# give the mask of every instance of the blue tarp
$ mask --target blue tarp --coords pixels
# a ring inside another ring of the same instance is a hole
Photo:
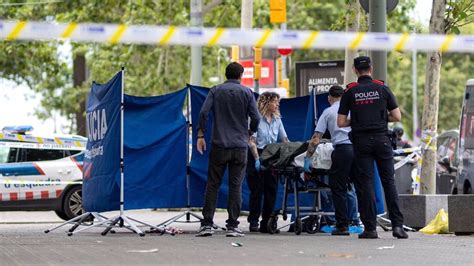
[[[290,141],[305,141],[310,139],[313,133],[314,129],[314,108],[311,102],[312,96],[305,96],[301,97],[286,99],[282,99],[280,102],[280,110],[282,118],[282,121]]]
[[[88,139],[84,161],[83,188],[83,206],[86,211],[91,212],[99,212],[119,209],[119,188],[120,168],[120,110],[122,78],[122,73],[120,72],[105,84],[99,84],[94,82],[88,96],[86,106],[86,119]]]
[[[324,110],[330,106],[330,104],[328,100],[329,93],[322,93],[324,94],[320,94],[316,95],[317,117],[319,118],[322,114]]]
[[[186,136],[186,121],[182,112],[187,89],[183,89],[177,92],[163,96],[145,97],[124,96],[124,205],[124,209],[158,208],[163,207],[186,207]],[[88,98],[87,107],[89,140],[87,144],[87,152],[103,151],[93,158],[86,156],[84,166],[84,177],[83,194],[85,210],[98,212],[114,210],[118,210],[120,205],[120,112],[121,90],[121,72],[105,85],[94,83]],[[106,133],[100,140],[93,136],[102,136],[106,127]],[[100,113],[100,124],[98,118]]]
[[[177,92],[161,96],[149,97],[137,97],[125,95],[124,152],[125,172],[125,209],[186,207],[186,162],[187,158],[186,145],[186,120],[183,114],[183,105],[188,89],[183,89]]]

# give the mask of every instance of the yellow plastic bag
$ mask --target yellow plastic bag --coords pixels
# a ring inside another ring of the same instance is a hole
[[[440,209],[435,218],[426,226],[419,231],[425,234],[442,234],[447,233],[449,232],[448,221],[448,215],[445,211],[444,209]]]

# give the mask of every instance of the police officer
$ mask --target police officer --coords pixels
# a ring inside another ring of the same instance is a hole
[[[361,56],[354,59],[353,69],[358,77],[358,81],[348,84],[341,100],[337,121],[338,127],[344,127],[351,126],[355,160],[359,173],[355,179],[356,191],[358,195],[359,209],[362,221],[365,227],[363,233],[359,234],[359,238],[366,238],[370,239],[377,238],[374,183],[374,161],[375,161],[380,175],[390,219],[392,224],[393,236],[397,238],[408,238],[407,234],[403,229],[403,216],[399,208],[398,195],[394,179],[394,167],[393,152],[388,134],[388,122],[397,122],[401,120],[401,114],[393,94],[383,81],[372,79],[371,75],[373,71],[370,58],[365,56]]]

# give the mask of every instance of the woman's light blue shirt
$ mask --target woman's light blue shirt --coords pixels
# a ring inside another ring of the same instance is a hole
[[[267,145],[273,143],[277,143],[279,139],[279,141],[283,141],[287,136],[286,132],[283,125],[281,118],[273,116],[270,124],[266,118],[262,116],[259,124],[258,129],[256,136],[256,143],[258,149],[262,149]]]

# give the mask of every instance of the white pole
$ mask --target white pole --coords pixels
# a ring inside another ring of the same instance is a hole
[[[418,128],[418,124],[417,97],[417,54],[416,50],[413,50],[412,55],[412,105],[413,125],[412,123],[413,131],[412,138],[414,143],[418,145],[418,137],[416,136],[416,132]]]
[[[186,180],[187,200],[187,208],[189,209],[191,204],[190,203],[190,175],[189,170],[190,164],[189,137],[192,132],[190,131],[192,124],[190,112],[191,99],[191,89],[188,89],[187,101],[186,105],[187,111],[186,119],[187,117],[186,130]],[[187,215],[187,220],[189,220],[189,218]]]
[[[315,128],[316,128],[318,120],[317,114],[318,115],[317,107],[316,92],[315,88],[312,89],[313,97],[314,117],[314,124]]]
[[[120,216],[123,216],[124,210],[124,79],[125,69],[126,68],[122,67],[121,80],[121,102],[120,109],[121,107],[120,114],[120,166]]]
[[[243,30],[247,30],[252,29],[253,13],[253,0],[242,0],[241,3],[242,7],[241,8],[241,27],[239,27]],[[248,58],[252,57],[252,51],[250,46],[241,46],[240,48],[239,59],[242,58]]]
[[[191,75],[190,82],[192,85],[196,85],[200,86],[202,82],[202,47],[198,45],[191,45]],[[202,0],[190,0],[190,21],[192,27],[203,27],[202,16]]]
[[[355,14],[355,18],[352,18],[352,12],[348,12],[346,15],[346,32],[358,32],[360,28],[360,19],[361,15],[359,1],[355,0],[351,0],[348,5],[348,10],[354,10]],[[357,81],[357,78],[355,74],[352,69],[353,63],[353,59],[357,57],[359,54],[358,50],[355,50],[346,48],[345,51],[344,75],[343,85],[347,85],[351,82]]]

